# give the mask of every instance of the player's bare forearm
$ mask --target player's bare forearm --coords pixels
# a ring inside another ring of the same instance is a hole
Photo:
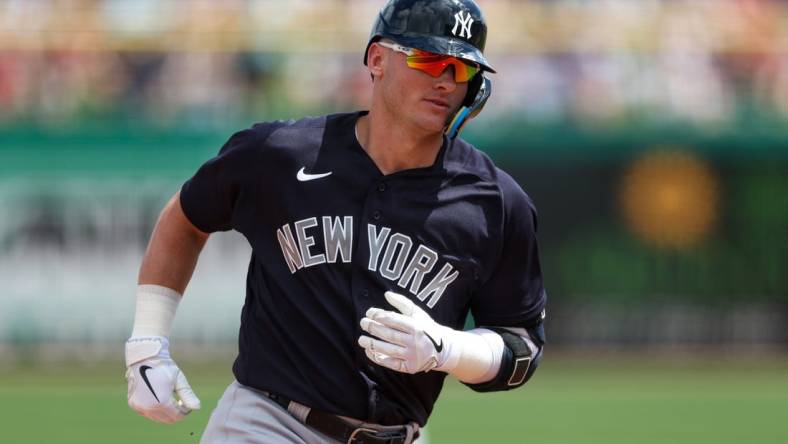
[[[184,214],[180,204],[180,193],[176,193],[164,207],[154,229],[140,269],[136,299],[136,311],[131,336],[125,345],[126,377],[128,381],[128,405],[142,415],[157,422],[174,423],[183,419],[188,413],[201,407],[200,401],[192,389],[183,373],[170,355],[168,339],[178,305],[194,270],[199,255],[209,235],[197,229]]]
[[[180,193],[176,193],[165,206],[160,215],[152,235],[140,269],[138,283],[160,285],[174,290],[183,294],[195,268],[199,255],[209,235],[196,228],[184,214],[180,204]]]

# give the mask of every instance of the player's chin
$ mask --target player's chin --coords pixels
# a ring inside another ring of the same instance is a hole
[[[439,105],[425,100],[423,103],[420,121],[423,128],[438,131],[442,131],[451,113],[451,107]]]

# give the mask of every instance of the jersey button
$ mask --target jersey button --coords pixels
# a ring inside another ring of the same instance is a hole
[[[378,211],[374,211],[372,215],[374,220],[379,220],[381,217],[381,213]]]
[[[369,292],[368,290],[364,290],[362,293],[363,298],[368,298],[369,296]]]
[[[378,191],[380,192],[384,192],[386,189],[387,188],[385,183],[379,183],[378,186]]]

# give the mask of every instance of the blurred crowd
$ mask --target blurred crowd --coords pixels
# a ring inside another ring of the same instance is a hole
[[[190,121],[221,126],[227,118],[284,117],[295,114],[365,107],[369,78],[360,60],[371,21],[383,0],[234,0],[218,2],[191,0],[0,0],[0,126],[19,122],[58,123],[79,122],[97,117],[116,116],[165,124]],[[685,121],[700,125],[718,125],[753,117],[780,122],[788,117],[788,28],[780,25],[788,18],[788,4],[780,1],[740,0],[640,0],[557,1],[479,0],[490,24],[487,54],[500,73],[496,75],[490,115],[511,115],[533,122],[589,121],[600,125],[619,125],[638,119]]]
[[[486,55],[496,69],[492,97],[475,128],[485,128],[482,118],[498,125],[485,149],[496,146],[511,153],[504,168],[527,189],[539,209],[544,271],[553,299],[551,337],[557,342],[785,342],[788,308],[788,172],[784,142],[788,130],[788,0],[479,0],[490,26]],[[128,334],[117,329],[129,320],[80,318],[75,313],[93,316],[96,300],[104,301],[103,313],[126,313],[115,305],[139,263],[160,207],[202,158],[214,153],[229,131],[256,121],[365,108],[371,79],[361,61],[370,26],[385,0],[0,0],[0,151],[8,148],[0,173],[0,280],[11,284],[0,304],[0,323],[18,326],[0,332],[0,340],[106,338]],[[212,283],[200,286],[205,301],[227,291],[226,276],[243,269],[248,257],[240,239],[216,242],[208,259]],[[193,318],[193,337],[205,335],[206,322]],[[238,328],[226,321],[223,332],[209,337],[231,337]],[[729,308],[729,316],[711,309],[687,310],[690,305]],[[106,298],[107,287],[119,292],[118,298]],[[151,131],[151,125],[177,131]]]

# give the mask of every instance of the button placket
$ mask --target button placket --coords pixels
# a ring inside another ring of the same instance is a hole
[[[364,224],[382,220],[382,213],[378,208],[384,203],[382,202],[383,196],[380,194],[388,190],[388,185],[384,182],[372,183],[367,190],[366,196],[362,210],[362,214],[366,217]],[[362,275],[355,272],[353,274],[352,292],[354,296],[354,303],[359,316],[364,316],[365,310],[369,303],[371,297],[370,290],[364,282],[366,282]]]

